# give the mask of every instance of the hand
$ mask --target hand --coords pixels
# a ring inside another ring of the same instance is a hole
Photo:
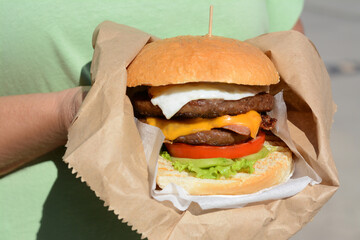
[[[57,99],[58,103],[58,115],[60,126],[60,132],[68,133],[67,132],[67,131],[76,115],[84,99],[88,92],[82,88],[80,87],[76,87],[78,88],[74,88],[63,90],[65,91],[58,92],[58,96],[59,95]]]
[[[0,97],[0,170],[0,175],[5,174],[30,161],[56,148],[65,144],[67,140],[68,129],[81,104],[86,93],[79,87],[58,92],[9,96],[4,97]]]

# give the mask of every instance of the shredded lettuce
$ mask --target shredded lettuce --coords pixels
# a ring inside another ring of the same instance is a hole
[[[229,178],[233,176],[239,172],[250,173],[254,173],[254,165],[256,161],[263,158],[267,156],[271,152],[264,146],[259,152],[245,157],[236,159],[220,158],[199,159],[179,158],[171,157],[167,151],[162,151],[160,154],[162,157],[172,162],[173,167],[177,170],[181,172],[186,171],[195,175],[196,177],[206,179],[218,179],[222,177]]]
[[[165,150],[160,152],[160,156],[168,160],[171,160],[171,157],[169,153]]]

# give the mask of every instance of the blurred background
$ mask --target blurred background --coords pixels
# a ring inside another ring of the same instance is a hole
[[[345,0],[341,1],[335,0],[307,0],[301,17],[305,30],[305,34],[313,41],[326,65],[332,82],[333,97],[338,109],[335,115],[331,138],[331,144],[334,158],[338,171],[340,182],[340,188],[314,218],[312,222],[309,223],[292,238],[293,240],[308,239],[346,240],[360,239],[360,188],[359,184],[360,166],[360,141],[358,137],[360,133],[360,92],[360,0]]]

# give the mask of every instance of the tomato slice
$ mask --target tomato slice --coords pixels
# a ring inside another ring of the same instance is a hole
[[[233,159],[234,158],[239,158],[248,155],[253,154],[261,150],[262,147],[265,140],[265,133],[259,132],[258,136],[254,139],[250,140],[249,142],[227,146],[220,146],[198,145],[192,145],[181,143],[164,143],[169,152],[171,156],[175,157],[184,158],[191,158],[195,159],[208,158],[215,158],[220,157]]]

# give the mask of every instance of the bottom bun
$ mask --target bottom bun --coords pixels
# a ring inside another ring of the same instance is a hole
[[[267,157],[257,161],[254,166],[255,171],[251,174],[245,173],[238,173],[231,178],[209,179],[203,179],[194,177],[194,175],[186,171],[180,172],[174,169],[170,161],[159,156],[158,165],[157,183],[160,188],[165,188],[168,184],[173,183],[184,188],[190,195],[232,195],[249,194],[257,192],[263,189],[271,187],[287,181],[292,171],[293,166],[292,153],[288,148],[279,146],[276,151],[269,153]],[[265,144],[275,145],[275,143],[266,142]]]

